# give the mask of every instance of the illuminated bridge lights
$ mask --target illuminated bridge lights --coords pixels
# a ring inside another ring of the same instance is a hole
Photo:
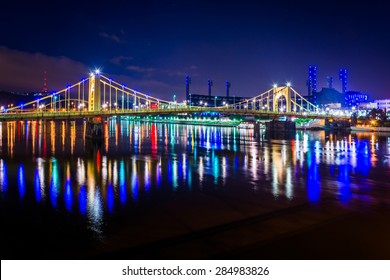
[[[152,118],[168,115],[172,117],[178,117],[182,115],[205,114],[219,118],[221,114],[241,116],[271,116],[278,115],[296,117],[324,118],[328,116],[336,117],[349,117],[343,113],[337,112],[333,115],[329,111],[326,115],[291,87],[291,83],[287,81],[286,86],[279,86],[275,83],[272,88],[251,98],[236,102],[227,102],[221,98],[213,97],[214,102],[200,101],[199,106],[188,106],[188,101],[178,102],[175,93],[172,100],[164,100],[131,88],[103,75],[97,67],[88,78],[83,78],[77,83],[67,85],[64,89],[53,92],[36,100],[15,106],[13,104],[5,110],[5,106],[1,107],[0,120],[25,119],[46,119],[79,118],[102,116],[108,117],[121,115],[129,117],[134,116],[140,117],[145,116]],[[215,122],[206,118],[205,122]]]

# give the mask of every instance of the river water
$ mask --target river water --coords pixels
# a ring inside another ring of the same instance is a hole
[[[104,126],[104,139],[96,142],[85,140],[85,124],[81,121],[31,121],[0,123],[1,258],[105,258],[118,257],[205,258],[224,255],[254,243],[267,242],[276,236],[298,231],[334,220],[339,215],[347,215],[351,212],[360,214],[369,213],[380,208],[387,213],[390,195],[390,134],[359,133],[355,134],[318,131],[298,131],[291,135],[266,135],[264,131],[242,130],[231,127],[198,126],[121,120],[112,118]],[[261,230],[250,236],[244,231],[248,224],[257,224]],[[377,256],[366,253],[366,258]]]

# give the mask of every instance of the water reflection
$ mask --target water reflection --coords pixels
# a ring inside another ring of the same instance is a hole
[[[8,181],[7,177],[8,177],[6,164],[4,160],[2,159],[0,159],[0,190],[3,192],[7,191]]]
[[[20,198],[23,198],[25,194],[26,190],[25,178],[24,165],[22,164],[20,164],[18,170],[18,177],[17,175],[18,181],[18,186]]]
[[[102,234],[105,215],[112,215],[140,203],[148,203],[149,199],[162,197],[180,191],[200,191],[206,188],[221,189],[238,189],[244,192],[262,192],[272,194],[275,199],[287,199],[304,198],[315,204],[326,194],[338,198],[343,204],[353,200],[353,186],[359,186],[360,181],[371,176],[372,170],[387,171],[390,166],[390,138],[386,135],[364,134],[339,134],[323,132],[297,132],[292,138],[278,139],[263,137],[265,131],[260,131],[260,137],[251,130],[239,130],[235,128],[130,122],[125,120],[111,119],[104,126],[105,139],[100,143],[90,143],[84,141],[85,123],[35,121],[0,123],[0,189],[3,194],[15,192],[20,199],[32,199],[39,204],[47,203],[54,208],[85,217],[96,235]],[[8,187],[17,185],[16,191]]]

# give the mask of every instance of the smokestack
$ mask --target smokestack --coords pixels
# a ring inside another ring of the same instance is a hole
[[[329,76],[327,76],[327,79],[326,77],[328,84],[328,88],[331,88],[329,89],[333,88],[333,77]]]
[[[226,96],[229,97],[229,91],[231,84],[230,82],[226,80]]]
[[[339,78],[342,82],[342,92],[345,93],[347,92],[347,84],[348,80],[347,75],[347,69],[345,68],[341,68],[339,71]]]
[[[310,96],[315,92],[317,91],[317,86],[316,82],[317,74],[317,67],[315,66],[310,65],[308,69],[309,70],[308,74],[308,78],[306,84],[308,88],[308,95]]]
[[[208,80],[208,95],[211,96],[211,86],[213,86],[213,81],[212,80]]]

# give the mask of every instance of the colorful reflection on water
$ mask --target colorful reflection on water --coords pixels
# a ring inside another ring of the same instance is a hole
[[[31,121],[2,123],[0,127],[0,188],[3,200],[11,200],[17,197],[17,201],[48,205],[54,209],[78,215],[87,220],[91,228],[98,236],[104,232],[103,225],[123,209],[136,208],[139,203],[152,203],[174,192],[195,192],[213,188],[237,189],[248,193],[261,192],[271,194],[276,201],[280,198],[291,200],[303,198],[312,203],[317,203],[325,196],[334,198],[345,204],[354,198],[355,190],[361,188],[367,192],[366,180],[373,178],[379,183],[387,181],[390,175],[390,135],[371,134],[339,134],[323,132],[307,132],[299,131],[282,139],[268,138],[263,131],[241,130],[235,128],[146,123],[112,119],[104,127],[105,138],[99,143],[85,142],[85,126],[83,122],[78,123],[70,121],[48,122]]]

